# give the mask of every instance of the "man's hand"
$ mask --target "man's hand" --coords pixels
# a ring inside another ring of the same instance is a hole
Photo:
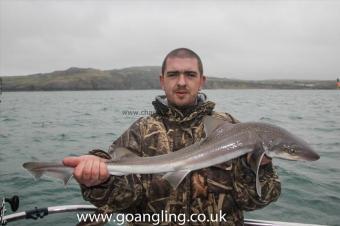
[[[74,157],[65,157],[63,161],[64,166],[75,167],[73,175],[78,182],[78,183],[82,184],[88,187],[94,186],[102,183],[106,181],[109,177],[110,176],[108,172],[107,166],[105,162],[106,160],[102,158],[92,155],[82,155],[84,156]]]

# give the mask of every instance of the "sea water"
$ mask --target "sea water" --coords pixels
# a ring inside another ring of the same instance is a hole
[[[0,113],[0,197],[10,197],[17,194],[20,198],[19,212],[34,208],[60,205],[87,204],[82,198],[78,184],[73,179],[66,189],[60,181],[46,178],[36,182],[22,167],[23,163],[29,161],[60,161],[64,156],[85,154],[89,151],[96,148],[107,150],[108,146],[138,118],[146,116],[154,111],[151,103],[157,95],[164,94],[161,90],[129,90],[124,91],[75,91],[41,92],[6,92],[1,94]],[[321,156],[320,160],[313,162],[293,162],[275,159],[274,163],[282,184],[282,193],[278,201],[262,209],[246,213],[246,217],[258,219],[336,225],[340,224],[340,123],[340,91],[336,90],[205,90],[209,100],[216,102],[216,111],[228,112],[241,121],[259,121],[272,123],[283,127],[306,140]],[[77,221],[76,213],[54,214],[36,221],[22,220],[7,225],[27,225],[33,223],[37,225],[75,225]],[[7,205],[7,214],[12,213]]]

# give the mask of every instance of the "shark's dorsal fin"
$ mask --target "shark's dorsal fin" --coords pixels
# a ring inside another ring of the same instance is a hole
[[[227,121],[210,116],[205,116],[203,119],[204,130],[206,135],[207,138],[215,129],[223,124],[227,123]]]
[[[112,152],[111,157],[112,155],[112,160],[120,160],[128,158],[140,158],[140,157],[128,149],[124,147],[114,147],[114,150]]]

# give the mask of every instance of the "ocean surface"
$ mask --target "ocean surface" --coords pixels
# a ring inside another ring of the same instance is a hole
[[[0,113],[0,197],[18,195],[20,199],[19,211],[48,206],[79,204],[89,204],[82,199],[79,187],[74,180],[65,188],[61,182],[47,178],[36,181],[21,167],[25,161],[60,160],[65,156],[86,154],[90,149],[99,148],[105,150],[134,121],[154,111],[151,102],[156,95],[162,94],[161,90],[142,91],[74,91],[52,92],[6,92],[1,94]],[[247,218],[333,225],[340,225],[340,91],[334,90],[207,90],[208,99],[216,102],[216,110],[230,113],[241,121],[262,121],[276,124],[285,128],[307,140],[320,153],[321,159],[315,162],[293,162],[275,159],[274,163],[282,183],[282,194],[278,201],[260,210],[245,213]],[[18,221],[8,225],[63,225],[74,225],[78,222],[75,213],[51,215],[37,221],[27,220]],[[11,213],[7,204],[7,214]]]

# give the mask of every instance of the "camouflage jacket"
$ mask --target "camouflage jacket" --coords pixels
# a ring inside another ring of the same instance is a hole
[[[158,213],[162,210],[171,213],[180,213],[188,215],[195,213],[213,214],[221,211],[226,214],[227,222],[219,222],[189,223],[193,225],[243,225],[243,211],[259,209],[278,199],[281,189],[280,183],[271,163],[260,167],[260,179],[262,187],[262,198],[258,197],[255,188],[255,175],[247,165],[244,156],[222,164],[195,171],[185,178],[185,179],[175,191],[159,174],[148,175],[111,176],[109,180],[97,186],[89,187],[80,185],[84,199],[99,207],[104,212],[139,213]],[[95,150],[89,153],[109,159],[117,146],[126,147],[139,156],[153,156],[173,152],[199,141],[205,137],[202,120],[203,116],[208,115],[234,123],[239,122],[228,113],[218,113],[213,111],[214,103],[210,101],[205,101],[205,95],[200,93],[197,106],[181,111],[168,105],[165,96],[159,96],[153,102],[156,112],[150,116],[139,119],[112,144],[108,152]],[[178,225],[174,222],[165,222],[160,225]],[[133,225],[152,225],[136,223]]]

